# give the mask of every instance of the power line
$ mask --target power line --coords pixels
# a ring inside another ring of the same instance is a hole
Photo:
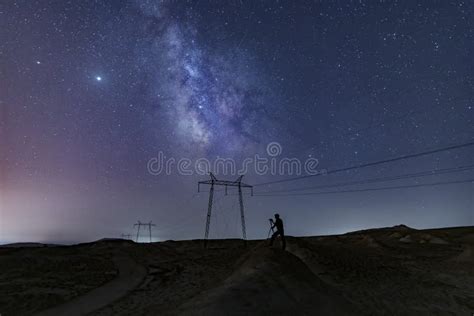
[[[417,153],[413,154],[409,154],[383,160],[361,164],[356,165],[337,169],[329,170],[323,174],[331,174],[346,171],[373,166],[386,163],[409,159],[432,154],[445,151],[462,148],[474,145],[474,142],[469,142],[467,143],[459,144],[431,150]],[[321,173],[317,173],[319,174],[301,176],[292,178],[273,181],[255,184],[254,186],[259,186],[280,183],[294,181],[314,177],[323,175]]]
[[[350,190],[342,190],[330,191],[316,192],[300,193],[278,194],[254,194],[254,196],[282,197],[285,196],[299,196],[322,195],[329,194],[350,193],[359,192],[378,191],[410,188],[423,187],[443,185],[454,184],[458,184],[465,183],[474,182],[474,179],[470,179],[468,180],[450,181],[425,184],[421,184],[398,186],[375,188],[358,189]]]
[[[328,185],[321,185],[290,189],[280,190],[265,191],[260,193],[280,193],[300,191],[315,189],[329,188],[362,184],[374,183],[391,181],[411,178],[428,176],[435,175],[448,174],[452,173],[465,171],[474,169],[474,165],[470,165],[466,166],[461,166],[457,167],[434,170],[424,171],[422,172],[405,174],[387,177],[380,177],[354,181],[337,183]]]

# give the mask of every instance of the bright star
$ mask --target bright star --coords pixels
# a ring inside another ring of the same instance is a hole
[[[97,81],[101,81],[102,79],[102,77],[101,76],[97,76],[96,79]]]

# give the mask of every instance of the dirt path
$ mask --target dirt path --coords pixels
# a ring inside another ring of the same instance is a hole
[[[118,256],[113,259],[119,271],[118,277],[102,286],[95,289],[84,295],[58,306],[48,309],[37,314],[37,316],[64,315],[70,316],[83,315],[90,313],[122,297],[141,283],[147,272],[145,268],[139,265],[130,258],[125,256]]]

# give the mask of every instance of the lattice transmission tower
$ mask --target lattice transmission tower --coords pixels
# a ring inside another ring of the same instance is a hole
[[[151,244],[152,240],[152,227],[157,225],[151,223],[153,222],[151,221],[147,223],[143,223],[139,221],[138,220],[136,224],[134,224],[134,227],[138,227],[137,228],[136,242],[138,243],[139,237],[140,229],[143,225],[143,227],[148,227],[149,233],[149,241]]]
[[[253,195],[253,186],[246,184],[242,182],[243,175],[242,175],[234,181],[219,180],[210,172],[210,180],[202,181],[198,181],[198,192],[200,192],[200,185],[210,185],[208,207],[206,222],[204,241],[204,246],[207,247],[210,226],[210,222],[212,210],[213,203],[214,189],[215,186],[224,186],[225,190],[225,195],[227,195],[227,189],[230,185],[230,187],[238,187],[238,193],[239,199],[241,220],[242,230],[242,236],[245,244],[246,240],[246,231],[244,209],[243,199],[242,192],[242,188],[250,188],[252,197]]]

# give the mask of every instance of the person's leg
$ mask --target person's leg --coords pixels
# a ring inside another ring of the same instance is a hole
[[[270,246],[272,246],[274,241],[278,234],[278,231],[277,231],[273,233],[270,241]]]
[[[279,234],[281,235],[282,247],[283,250],[287,249],[286,248],[286,242],[284,233]]]

